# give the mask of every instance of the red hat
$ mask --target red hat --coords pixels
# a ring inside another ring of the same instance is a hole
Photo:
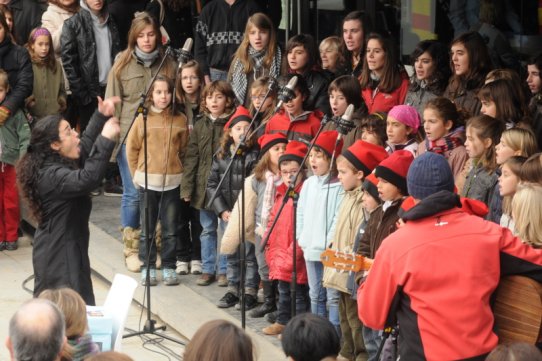
[[[260,147],[260,156],[264,154],[266,152],[272,147],[277,144],[283,143],[284,144],[288,144],[288,140],[286,135],[282,133],[278,132],[280,133],[269,134],[265,134],[261,136],[258,138],[258,142]]]
[[[241,121],[246,121],[250,123],[252,119],[249,110],[244,107],[245,106],[239,105],[236,110],[230,118],[228,122],[224,125],[224,130],[231,128],[237,123]]]
[[[374,173],[372,173],[365,177],[363,184],[363,189],[379,203],[382,203],[381,199],[380,199],[377,187],[378,181],[378,180]]]
[[[408,192],[406,178],[410,166],[414,159],[413,154],[407,150],[399,150],[394,152],[387,158],[382,161],[375,169],[375,175],[379,178],[381,178],[393,184],[401,191],[402,195],[407,196]]]
[[[337,141],[339,133],[334,130],[330,131],[325,131],[321,132],[317,139],[315,143],[315,147],[317,147],[327,154],[330,159],[333,153],[334,149],[336,150],[335,154],[340,154],[343,146],[343,141],[341,137],[337,145]]]
[[[292,160],[297,162],[301,165],[304,157],[306,154],[308,149],[307,145],[299,141],[291,140],[287,145],[284,153],[280,156],[279,161],[279,166],[283,162]]]
[[[365,177],[370,174],[378,164],[388,157],[388,153],[383,147],[366,142],[362,140],[357,140],[354,144],[345,150],[342,154],[347,160],[359,170],[363,171]]]

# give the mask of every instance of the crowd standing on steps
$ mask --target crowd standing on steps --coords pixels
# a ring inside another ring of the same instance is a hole
[[[34,296],[44,300],[26,302],[11,320],[8,347],[15,360],[33,358],[23,346],[34,342],[52,360],[100,359],[95,346],[85,327],[84,305],[95,305],[89,254],[89,222],[93,195],[120,196],[120,236],[127,271],[140,273],[142,286],[175,286],[195,274],[197,286],[223,286],[226,292],[215,302],[219,308],[244,307],[250,317],[267,319],[264,335],[280,337],[288,360],[375,360],[382,344],[384,358],[393,359],[395,345],[402,360],[495,360],[499,355],[534,360],[541,355],[527,346],[499,346],[490,301],[503,275],[523,275],[542,283],[542,234],[540,204],[542,197],[542,54],[535,54],[521,66],[490,14],[503,6],[487,1],[452,1],[448,10],[456,36],[450,43],[420,38],[409,59],[413,73],[402,63],[397,40],[362,10],[346,14],[333,34],[318,44],[316,36],[304,32],[280,39],[281,4],[277,1],[253,0],[10,0],[0,0],[0,251],[17,250],[21,198],[37,226],[33,244]],[[185,360],[253,360],[257,357],[250,337],[230,322],[213,321],[202,326],[186,349]],[[357,273],[344,271],[321,253],[360,255],[373,266]],[[188,38],[194,39],[193,59],[181,59],[167,48],[180,49]],[[295,79],[291,97],[284,98],[284,88]],[[385,339],[388,328],[398,328],[399,336]],[[509,16],[510,27],[520,26]]]

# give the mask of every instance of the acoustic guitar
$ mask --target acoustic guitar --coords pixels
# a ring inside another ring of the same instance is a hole
[[[525,342],[531,344],[542,342],[542,285],[536,281],[525,276],[509,276],[502,278],[497,289],[493,309],[495,320],[496,332],[499,338],[499,343]],[[336,269],[345,272],[357,272],[370,269],[373,262],[359,254],[340,252],[328,249],[321,254],[321,260],[324,266]]]
[[[374,261],[356,253],[350,253],[342,252],[330,249],[327,249],[321,254],[320,259],[324,266],[336,269],[343,272],[358,272],[362,270],[369,270],[373,262]]]
[[[499,337],[499,343],[524,342],[535,344],[541,341],[542,309],[542,285],[535,280],[522,276],[509,276],[502,278],[496,292],[496,298],[493,309],[495,317],[496,330]]]

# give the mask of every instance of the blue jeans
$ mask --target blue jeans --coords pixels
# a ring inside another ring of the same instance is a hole
[[[202,272],[215,275],[217,268],[217,236],[218,218],[214,212],[201,209],[200,212],[200,222],[202,227],[202,231],[200,236],[201,244]],[[218,274],[226,274],[227,268],[227,260],[226,256],[219,256]]]
[[[330,288],[326,289],[322,284],[323,272],[323,264],[319,261],[306,261],[306,265],[309,285],[309,294],[311,302],[311,312],[328,319],[335,327],[340,337],[339,304],[340,291]]]
[[[282,325],[286,325],[291,318],[291,283],[279,280],[278,283],[279,300],[278,301],[278,313],[276,322]],[[297,284],[296,287],[296,315],[300,314],[307,311],[307,306],[306,302],[307,298],[307,285]]]
[[[366,351],[369,357],[367,361],[377,361],[376,358],[377,353],[383,338],[381,330],[376,330],[363,326],[363,338],[365,346]]]
[[[210,77],[211,81],[220,80],[228,81],[227,80],[227,76],[228,72],[213,68],[210,68]]]
[[[126,147],[123,143],[117,155],[117,161],[123,185],[123,192],[121,200],[121,206],[120,210],[121,216],[121,228],[125,227],[140,228],[140,220],[139,197],[138,192],[133,183],[126,156]]]
[[[258,272],[258,267],[255,252],[255,246],[252,242],[245,241],[245,255],[246,269],[245,278],[245,289],[250,289],[249,293],[255,296],[258,289],[260,279]],[[227,272],[228,286],[232,289],[239,289],[240,275],[240,246],[235,253],[227,255]],[[222,219],[220,223],[223,223]]]
[[[180,223],[178,222],[181,205],[180,207],[179,187],[163,192],[148,190],[147,195],[148,200],[149,230],[146,229],[145,218],[145,189],[140,186],[139,191],[141,222],[142,226],[141,230],[139,250],[139,259],[144,263],[144,267],[156,268],[156,255],[157,251],[154,236],[157,221],[160,219],[162,239],[161,251],[162,265],[162,269],[175,269],[176,265],[176,245],[180,235]],[[147,241],[150,233],[152,241],[149,255],[147,255]]]

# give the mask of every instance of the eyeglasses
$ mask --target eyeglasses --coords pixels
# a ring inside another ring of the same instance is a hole
[[[199,80],[200,79],[196,76],[184,76],[180,78],[182,79],[180,80],[186,81],[190,80],[191,81]]]
[[[292,176],[296,174],[299,170],[300,169],[294,169],[296,170],[285,171],[281,171],[282,176],[283,175]]]
[[[69,137],[75,134],[76,136],[77,134],[77,133],[76,129],[68,125],[66,128],[64,128],[62,132],[67,136]]]

